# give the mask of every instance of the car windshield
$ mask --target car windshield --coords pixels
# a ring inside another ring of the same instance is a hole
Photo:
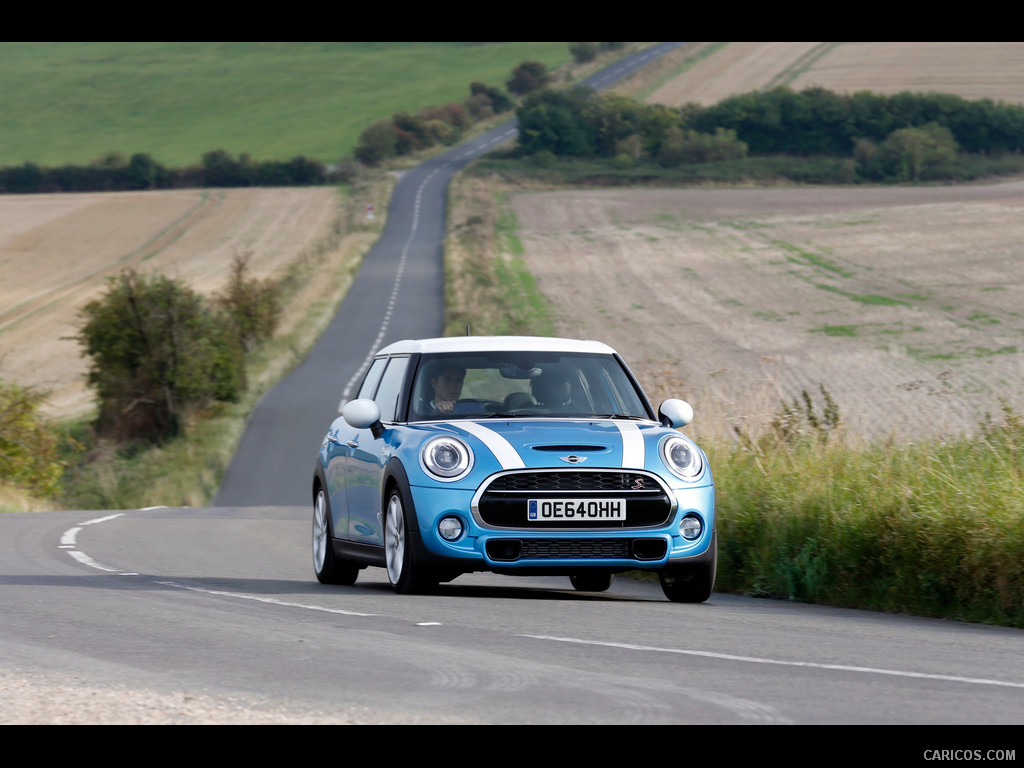
[[[601,354],[533,352],[486,352],[479,353],[422,355],[418,366],[409,405],[409,421],[463,418],[566,417],[588,418],[595,417],[650,418],[647,405],[617,357]]]

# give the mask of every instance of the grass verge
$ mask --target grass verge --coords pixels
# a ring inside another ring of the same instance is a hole
[[[984,424],[978,436],[912,443],[853,447],[836,435],[827,436],[804,417],[782,429],[777,420],[757,439],[744,438],[734,445],[704,445],[716,473],[720,551],[718,590],[736,593],[1018,627],[1024,627],[1024,426],[1019,417],[1008,407],[1000,417]]]
[[[446,334],[465,335],[468,328],[473,335],[554,335],[554,326],[548,300],[538,288],[523,259],[523,246],[518,237],[515,214],[506,204],[506,191],[497,189],[487,181],[459,175],[450,187],[448,235],[445,245],[446,296]]]

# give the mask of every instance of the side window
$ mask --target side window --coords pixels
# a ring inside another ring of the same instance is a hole
[[[377,358],[373,362],[367,373],[359,390],[357,397],[372,399],[388,358]]]
[[[409,361],[406,357],[392,358],[381,380],[375,399],[381,413],[381,422],[395,421],[397,409]]]

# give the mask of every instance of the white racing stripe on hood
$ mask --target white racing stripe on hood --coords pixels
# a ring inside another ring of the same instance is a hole
[[[622,463],[622,468],[645,468],[645,441],[637,423],[615,420],[613,422],[621,433],[623,450]]]
[[[503,436],[484,426],[470,421],[451,421],[451,425],[470,433],[483,442],[499,462],[503,470],[525,468],[525,463],[517,451]]]

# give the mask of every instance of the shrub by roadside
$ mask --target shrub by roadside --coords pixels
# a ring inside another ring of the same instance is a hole
[[[55,425],[42,416],[39,409],[45,399],[45,393],[34,388],[20,386],[0,380],[0,485],[13,486],[24,489],[32,495],[41,496],[51,495],[57,491],[63,471],[63,465],[58,456],[60,437]]]

